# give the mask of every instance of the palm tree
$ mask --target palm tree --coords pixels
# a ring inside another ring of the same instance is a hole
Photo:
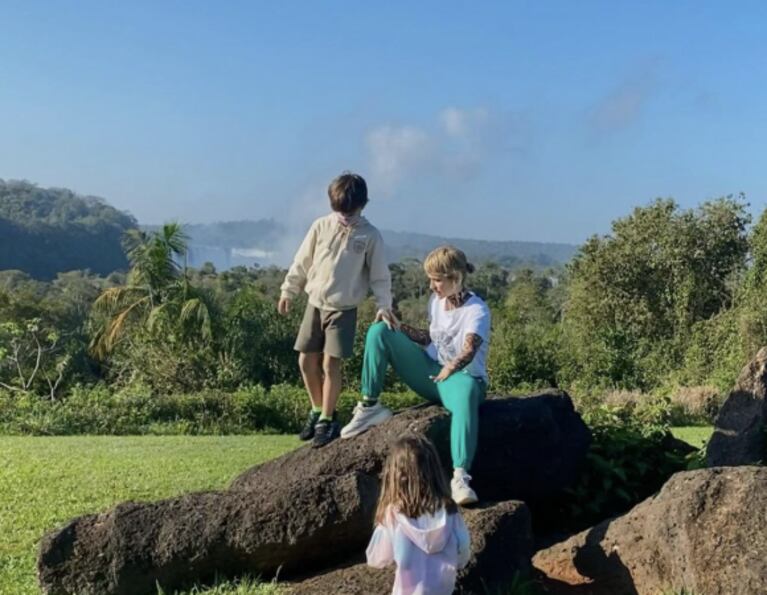
[[[179,223],[167,223],[158,231],[148,233],[134,228],[126,233],[124,244],[131,267],[125,286],[109,287],[95,301],[94,310],[98,323],[90,344],[90,350],[98,359],[105,359],[114,349],[130,328],[140,327],[155,333],[162,325],[168,325],[185,336],[197,336],[208,342],[212,336],[210,312],[203,295],[189,285],[185,267],[178,265],[178,260],[185,257],[187,248],[187,237]]]

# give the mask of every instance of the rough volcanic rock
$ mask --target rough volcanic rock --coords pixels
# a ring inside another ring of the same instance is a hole
[[[124,503],[103,514],[80,517],[58,531],[47,535],[41,545],[38,563],[39,582],[44,592],[52,594],[128,594],[156,593],[156,583],[168,591],[218,576],[233,576],[246,572],[269,575],[281,568],[286,573],[335,563],[363,547],[368,537],[378,491],[378,480],[363,474],[348,473],[341,476],[320,476],[307,483],[300,478],[287,478],[283,484],[273,484],[258,492],[231,491],[196,493],[154,503]]]
[[[590,443],[590,432],[574,409],[570,398],[565,392],[545,391],[530,397],[488,399],[480,408],[479,436],[478,449],[472,469],[472,485],[484,500],[497,501],[513,499],[530,500],[554,494],[575,481]],[[289,468],[292,475],[310,476],[355,471],[377,476],[380,472],[390,445],[405,432],[423,433],[434,442],[448,471],[452,468],[449,449],[450,415],[441,407],[429,406],[409,409],[397,414],[389,421],[351,440],[337,441],[320,450],[300,449],[247,471],[233,482],[232,488],[247,489],[281,480],[279,475]]]
[[[494,585],[508,583],[518,573],[523,576],[530,575],[531,568],[532,540],[530,514],[525,504],[518,501],[507,501],[464,510],[463,514],[471,535],[472,556],[466,568],[458,576],[457,593],[483,593]],[[293,585],[290,591],[294,595],[312,595],[318,593],[335,593],[345,595],[384,595],[391,593],[394,575],[394,567],[383,569],[370,568],[360,559],[355,559],[349,564]]]
[[[765,427],[767,420],[767,348],[761,348],[753,360],[744,367],[734,387],[725,401],[715,421],[715,430],[707,446],[706,459],[709,466],[725,466],[758,464],[765,458]]]
[[[536,554],[533,560],[534,566],[552,579],[574,585],[592,583],[596,586],[609,582],[615,595],[629,594],[652,595],[674,589],[709,595],[723,595],[767,593],[767,467],[742,466],[713,468],[679,473],[673,476],[656,495],[642,502],[625,515],[602,523]]]
[[[198,493],[153,503],[124,503],[104,513],[77,518],[62,529],[50,533],[42,540],[38,562],[39,581],[45,593],[69,593],[130,594],[154,593],[157,582],[167,591],[217,576],[234,576],[247,573],[269,577],[280,567],[280,576],[286,578],[300,571],[333,567],[363,549],[369,538],[379,484],[378,477],[389,446],[404,432],[423,433],[434,441],[445,465],[449,466],[449,414],[438,406],[408,409],[378,427],[354,439],[336,441],[321,449],[302,448],[243,473],[226,491]],[[510,500],[549,495],[567,486],[576,476],[590,442],[590,434],[565,393],[549,392],[530,397],[493,399],[482,405],[480,416],[480,438],[473,483],[483,500]]]

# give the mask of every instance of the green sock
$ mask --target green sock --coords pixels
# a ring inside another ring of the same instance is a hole
[[[363,407],[370,407],[376,405],[378,401],[378,399],[365,396],[363,396],[362,400],[359,402],[361,403]]]
[[[312,413],[321,413],[322,411],[322,407],[320,406],[318,407],[313,405],[311,409]]]
[[[332,421],[333,418],[331,414],[331,416],[327,416],[323,414],[321,416],[320,414],[319,422],[328,422]]]

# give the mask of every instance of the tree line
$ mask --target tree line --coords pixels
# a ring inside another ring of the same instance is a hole
[[[127,268],[128,264],[121,242],[124,232],[139,226],[133,217],[112,207],[101,198],[80,196],[67,189],[41,188],[27,181],[5,181],[0,178],[0,269],[19,269],[28,272],[32,277],[45,280],[54,280],[58,272],[88,268],[104,276],[115,270]]]
[[[560,386],[578,394],[595,394],[613,389],[661,391],[684,385],[711,385],[726,389],[743,364],[767,338],[767,315],[760,299],[767,283],[767,220],[764,213],[753,227],[744,198],[729,196],[684,211],[671,199],[658,200],[614,221],[610,233],[586,240],[567,267],[540,272],[484,262],[470,278],[470,286],[490,303],[493,310],[493,331],[489,361],[492,392],[506,392],[545,386]],[[292,345],[302,311],[299,304],[288,318],[275,316],[275,305],[284,271],[278,268],[239,267],[218,273],[212,265],[190,270],[183,266],[187,240],[180,224],[168,224],[149,232],[130,227],[121,234],[128,272],[101,276],[84,271],[60,273],[50,281],[38,281],[18,271],[0,271],[0,389],[61,400],[74,385],[105,383],[110,387],[140,386],[154,394],[193,392],[209,388],[232,390],[245,386],[300,382]],[[429,288],[419,260],[410,259],[391,265],[393,290],[402,319],[411,324],[424,325]],[[358,380],[364,334],[375,313],[372,301],[360,306],[356,353],[346,364],[347,385],[354,386]]]

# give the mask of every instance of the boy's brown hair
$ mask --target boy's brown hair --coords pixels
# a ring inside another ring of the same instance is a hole
[[[357,174],[346,171],[334,179],[330,184],[328,188],[328,195],[330,199],[331,208],[335,211],[345,214],[351,213],[367,204],[368,198],[367,184],[363,178]]]
[[[428,439],[415,435],[408,435],[398,439],[391,449],[383,468],[381,490],[375,517],[376,525],[384,522],[389,506],[406,517],[417,518],[424,514],[433,514],[444,507],[449,514],[458,510],[451,496],[446,476],[435,448]]]

